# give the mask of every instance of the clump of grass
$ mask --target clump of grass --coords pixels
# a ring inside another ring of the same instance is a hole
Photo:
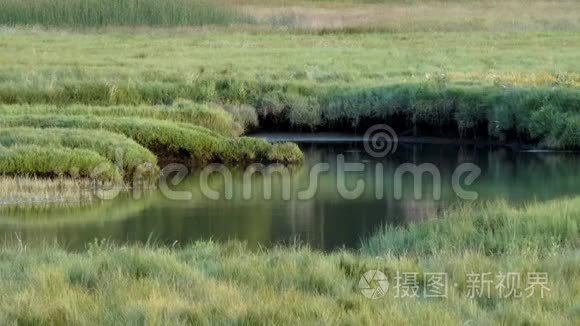
[[[254,129],[259,126],[259,122],[256,110],[255,108],[249,105],[235,105],[229,104],[231,105],[225,105],[223,109],[231,114],[236,122],[245,130]]]
[[[225,7],[221,7],[202,0],[168,0],[164,1],[148,0],[38,0],[29,1],[2,0],[0,4],[0,24],[13,26],[18,25],[34,25],[68,27],[136,26],[187,26],[226,25],[251,22],[251,20]]]
[[[0,171],[6,175],[60,177],[85,178],[108,182],[118,183],[122,180],[122,176],[116,167],[106,158],[93,151],[82,149],[73,149],[61,147],[43,147],[35,145],[20,145],[7,148],[9,147],[0,146]]]
[[[122,135],[102,130],[72,129],[67,129],[51,128],[41,129],[22,127],[15,128],[0,128],[0,145],[7,147],[22,145],[36,145],[44,147],[53,148],[63,147],[85,149],[93,151],[108,159],[109,161],[122,167],[122,171],[125,179],[130,178],[138,171],[141,177],[148,179],[155,179],[158,173],[157,158],[155,155],[132,140]]]
[[[272,149],[272,145],[263,140],[247,138],[237,139],[220,136],[203,127],[191,126],[187,128],[168,121],[120,117],[72,116],[48,115],[7,115],[0,122],[0,127],[12,127],[63,128],[100,129],[122,134],[134,140],[166,160],[172,160],[185,161],[190,164],[201,164],[211,162],[243,163],[250,159],[254,159],[263,162],[268,162],[268,153]]]
[[[198,104],[188,101],[179,101],[175,105],[169,106],[91,106],[78,105],[64,106],[40,105],[24,105],[0,106],[0,112],[3,114],[35,114],[78,115],[86,115],[116,117],[135,117],[165,120],[201,126],[225,136],[238,136],[245,130],[234,119],[232,115],[216,105],[202,104]]]
[[[446,251],[475,251],[487,255],[507,254],[524,250],[542,253],[548,253],[555,248],[579,246],[578,240],[580,236],[580,198],[570,200],[558,200],[547,203],[534,203],[522,208],[511,207],[505,201],[460,207],[443,214],[441,219],[419,224],[414,224],[406,228],[387,227],[363,242],[362,252],[372,255],[388,254],[403,255],[430,255]]]
[[[296,144],[287,142],[287,143],[274,144],[272,148],[268,154],[268,161],[275,162],[301,162],[304,158],[304,154]]]

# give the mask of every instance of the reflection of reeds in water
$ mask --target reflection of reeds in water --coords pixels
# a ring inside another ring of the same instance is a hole
[[[0,176],[0,206],[12,205],[47,204],[71,204],[89,203],[95,200],[94,194],[91,190],[94,186],[94,182],[87,179],[81,179],[59,178],[54,179],[31,177],[22,177]]]
[[[93,196],[93,201],[79,201],[75,204],[67,203],[66,204],[55,202],[42,204],[0,205],[0,226],[21,227],[38,227],[76,225],[82,224],[86,225],[92,223],[102,223],[121,220],[135,215],[153,204],[158,196],[150,196],[150,192],[145,194],[140,199],[133,199],[127,191],[119,195],[119,198],[112,200],[96,200]],[[71,199],[74,195],[73,187],[69,187],[67,191],[62,193],[70,194]]]

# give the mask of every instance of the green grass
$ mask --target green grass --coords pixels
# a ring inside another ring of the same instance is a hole
[[[0,171],[5,175],[15,175],[24,176],[31,175],[51,177],[61,177],[84,178],[116,183],[120,182],[122,178],[117,168],[106,158],[93,151],[84,149],[73,149],[62,147],[43,147],[36,145],[16,145],[18,146],[6,147],[0,146]]]
[[[167,0],[163,1],[149,0],[36,0],[28,1],[2,0],[0,4],[0,25],[34,25],[83,28],[90,27],[115,26],[182,26],[227,25],[238,23],[249,22],[250,20],[226,8],[213,5],[210,1],[196,0]]]
[[[61,148],[59,147],[86,149],[97,153],[106,158],[112,163],[122,167],[122,171],[124,178],[129,179],[133,178],[134,173],[139,173],[143,178],[150,179],[155,179],[158,173],[157,161],[157,157],[152,153],[134,141],[122,135],[101,130],[73,129],[64,129],[52,128],[40,129],[21,127],[0,129],[0,145],[7,147],[22,145],[36,145],[48,148]]]
[[[95,129],[102,129],[125,135],[160,156],[165,160],[180,160],[192,165],[198,165],[210,162],[243,163],[260,161],[267,162],[269,153],[275,148],[280,148],[280,144],[273,145],[263,140],[250,138],[228,138],[217,135],[205,128],[196,126],[184,127],[168,121],[149,119],[118,117],[75,116],[50,115],[6,115],[0,122],[0,127],[68,128]],[[289,157],[301,160],[302,156],[290,155],[283,157]],[[291,148],[284,146],[283,148],[290,149],[295,153],[296,149],[295,145]],[[271,158],[278,160],[279,154]]]
[[[552,202],[527,204],[524,208],[515,208],[505,202],[489,203],[460,207],[442,214],[441,220],[412,225],[405,229],[388,227],[382,230],[372,237],[363,241],[363,252],[373,255],[391,254],[396,255],[435,255],[440,252],[467,251],[475,251],[487,255],[502,255],[524,250],[544,255],[557,248],[580,245],[580,198],[570,200],[557,200]]]
[[[252,251],[240,244],[203,242],[172,249],[151,245],[122,247],[104,242],[95,242],[84,252],[69,252],[54,246],[29,246],[22,241],[0,248],[0,299],[0,319],[6,324],[135,324],[170,325],[219,323],[293,325],[297,323],[394,324],[461,324],[475,321],[480,324],[571,325],[578,319],[580,255],[577,233],[580,217],[580,200],[576,198],[516,209],[503,203],[461,208],[450,218],[473,219],[483,230],[493,225],[494,231],[486,235],[509,245],[505,251],[488,250],[487,244],[480,246],[468,238],[474,235],[469,222],[436,221],[398,233],[379,234],[380,239],[390,235],[416,241],[420,244],[406,250],[399,240],[383,241],[358,252],[337,252],[325,254],[302,247],[282,247]],[[503,298],[495,287],[481,298],[469,298],[468,273],[513,273],[522,274],[522,291],[526,286],[527,272],[548,272],[550,290],[542,299],[537,291],[532,297]],[[395,298],[395,273],[418,273],[418,281],[422,282],[424,272],[448,272],[449,295],[447,299]],[[391,278],[391,286],[385,297],[375,300],[366,299],[358,289],[359,278],[368,270],[381,270]],[[421,248],[436,237],[434,250]],[[502,217],[480,221],[485,215]],[[551,236],[559,241],[545,243]],[[457,242],[457,234],[464,234]]]
[[[340,34],[320,35],[242,31],[213,31],[202,33],[169,35],[162,31],[131,35],[121,32],[94,33],[88,34],[69,32],[64,35],[51,31],[9,30],[0,45],[11,50],[0,53],[0,104],[46,104],[62,106],[79,104],[109,106],[144,104],[179,106],[183,101],[216,102],[237,112],[243,107],[252,120],[254,106],[267,130],[291,129],[298,130],[328,129],[362,131],[369,123],[386,122],[402,133],[415,128],[418,134],[495,140],[508,143],[516,142],[552,148],[577,149],[580,143],[578,132],[580,97],[578,85],[580,67],[574,58],[579,49],[573,32],[479,33],[371,33],[359,35]],[[186,120],[178,111],[170,119]],[[126,109],[135,113],[142,109]],[[150,113],[164,119],[163,114]],[[127,48],[117,46],[121,41]]]
[[[241,125],[236,122],[232,114],[217,106],[211,105],[198,104],[185,101],[180,101],[172,106],[134,106],[130,105],[120,106],[88,106],[78,105],[64,106],[42,105],[26,105],[0,106],[0,112],[3,114],[41,114],[76,115],[106,116],[109,117],[131,117],[148,118],[162,120],[167,120],[179,123],[185,123],[204,127],[225,136],[239,136],[244,130],[245,125]]]
[[[128,171],[142,158],[178,159],[194,165],[210,162],[292,162],[304,159],[295,144],[269,144],[258,139],[230,137],[256,127],[258,118],[266,130],[331,130],[362,131],[370,123],[385,122],[400,131],[531,144],[553,148],[578,149],[580,145],[580,76],[577,1],[507,1],[493,4],[474,1],[301,1],[226,0],[213,3],[190,0],[29,0],[0,0],[0,129],[0,153],[0,198],[52,198],[57,190],[65,200],[75,197],[71,191],[85,188],[95,167],[106,168],[99,181],[120,181],[124,175],[113,164],[109,143],[135,153],[124,168]],[[16,243],[0,246],[0,323],[11,325],[110,324],[136,325],[149,324],[440,324],[571,325],[580,318],[580,199],[574,198],[516,208],[502,202],[460,207],[442,214],[442,219],[403,228],[385,228],[363,241],[360,251],[323,253],[299,246],[252,250],[239,243],[202,242],[181,247],[126,246],[97,242],[83,252],[72,252],[60,247],[33,243],[55,223],[83,223],[66,217],[82,209],[91,210],[90,220],[126,218],[147,207],[104,202],[95,207],[1,207],[5,225],[36,224],[46,226],[28,230],[29,243],[16,236]],[[494,287],[488,298],[468,299],[467,273],[536,272],[548,272],[550,291],[545,298],[502,298]],[[446,272],[449,276],[449,299],[392,298],[396,272],[417,272],[422,282],[424,272]],[[381,270],[391,279],[390,293],[380,300],[368,300],[359,293],[358,280],[367,270]],[[17,220],[23,215],[12,211],[25,208],[31,219]],[[186,28],[212,25],[235,27]]]

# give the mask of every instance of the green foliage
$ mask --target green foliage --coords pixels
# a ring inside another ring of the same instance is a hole
[[[162,1],[150,0],[33,0],[29,1],[9,0],[1,0],[0,5],[0,24],[7,25],[34,25],[68,27],[135,26],[192,26],[215,25],[229,25],[235,23],[251,22],[248,18],[243,17],[226,8],[219,7],[203,0],[166,0]]]
[[[73,149],[62,147],[43,147],[35,145],[17,145],[19,146],[7,147],[0,146],[0,170],[3,174],[12,175],[32,175],[52,177],[65,177],[94,179],[109,182],[119,182],[122,178],[117,168],[106,158],[93,151],[82,149]]]
[[[404,229],[387,227],[363,242],[363,252],[373,255],[387,254],[402,255],[406,254],[415,255],[433,254],[449,251],[476,251],[486,255],[509,254],[523,250],[547,254],[556,247],[574,247],[579,244],[575,242],[580,236],[580,199],[563,200],[542,204],[532,204],[524,208],[514,208],[503,202],[466,206],[444,213],[441,219],[425,223],[412,225]]]

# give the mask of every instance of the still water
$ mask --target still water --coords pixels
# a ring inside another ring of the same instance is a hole
[[[435,217],[443,209],[462,201],[452,189],[452,175],[458,165],[467,162],[475,163],[481,170],[481,174],[472,185],[462,185],[464,189],[477,192],[479,201],[501,198],[519,205],[529,201],[541,201],[580,194],[580,155],[571,153],[550,153],[514,152],[508,149],[471,145],[400,144],[395,152],[383,158],[375,158],[367,154],[361,142],[305,142],[301,144],[306,156],[306,163],[289,171],[289,182],[275,174],[271,179],[272,193],[271,199],[265,199],[264,177],[259,173],[246,180],[246,186],[250,185],[250,199],[243,198],[244,178],[242,169],[232,170],[232,198],[226,200],[226,183],[222,175],[215,173],[208,178],[208,187],[220,194],[220,199],[210,199],[203,195],[199,170],[195,171],[178,185],[170,185],[168,190],[190,192],[192,198],[177,200],[167,198],[167,191],[156,191],[137,198],[129,193],[93,206],[79,207],[1,209],[0,214],[0,236],[7,238],[16,236],[27,243],[53,242],[57,241],[74,250],[81,250],[96,239],[108,239],[118,243],[127,243],[153,241],[166,245],[183,244],[202,239],[221,241],[236,239],[247,242],[251,248],[298,241],[323,250],[357,247],[361,240],[383,224],[404,225]],[[402,197],[395,194],[396,170],[403,163],[433,163],[441,174],[440,198],[433,198],[434,181],[430,175],[424,176],[420,199],[415,199],[413,178],[409,173],[399,180]],[[363,162],[364,171],[343,174],[346,188],[352,190],[359,183],[364,184],[363,193],[353,198],[345,198],[336,185],[340,177],[338,157],[343,156],[345,162]],[[310,177],[312,167],[320,163],[328,163],[329,171],[322,172],[314,179]],[[318,185],[316,191],[307,199],[298,198],[298,193],[312,186],[313,181]],[[282,186],[285,182],[291,198],[283,198]],[[383,188],[381,197],[376,194],[379,188]]]

